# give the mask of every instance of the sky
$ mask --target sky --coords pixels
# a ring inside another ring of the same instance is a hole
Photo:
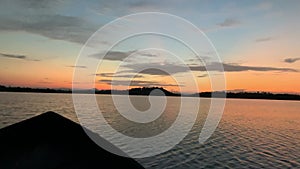
[[[300,1],[210,1],[192,0],[188,1],[178,0],[169,1],[163,0],[145,1],[130,0],[116,1],[92,0],[88,1],[54,0],[50,1],[42,0],[0,0],[0,85],[15,86],[61,88],[70,88],[75,84],[76,88],[90,88],[89,81],[93,79],[93,85],[98,89],[125,89],[133,87],[141,87],[160,86],[173,91],[178,91],[187,93],[221,89],[212,87],[212,83],[215,83],[224,76],[226,80],[226,91],[261,91],[285,93],[300,93],[300,53],[299,42],[300,34],[299,11]],[[194,31],[192,27],[186,28],[187,24],[183,24],[182,20],[173,21],[167,17],[152,17],[126,18],[111,26],[110,30],[91,43],[86,43],[91,36],[98,30],[110,24],[120,17],[141,12],[157,12],[179,17],[199,28]],[[144,34],[131,36],[126,39],[118,39],[119,34],[134,32],[140,30],[158,30],[177,37],[174,38],[160,34]],[[195,54],[190,48],[192,43],[199,52]],[[203,33],[200,39],[196,36],[198,29]],[[80,78],[72,79],[75,71]],[[207,72],[205,65],[212,68]],[[114,41],[119,40],[118,43],[110,43]],[[218,67],[224,68],[222,72]],[[82,50],[89,51],[85,54]],[[219,60],[213,58],[219,56]]]

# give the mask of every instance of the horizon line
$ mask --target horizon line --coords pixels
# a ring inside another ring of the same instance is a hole
[[[21,88],[38,89],[42,89],[59,90],[63,90],[67,91],[67,90],[71,91],[76,90],[88,90],[107,91],[125,91],[130,90],[136,88],[161,88],[173,93],[178,94],[189,94],[208,93],[218,92],[235,93],[260,93],[279,94],[287,94],[300,95],[300,92],[277,92],[271,91],[273,92],[268,91],[258,90],[253,91],[249,91],[245,89],[244,90],[240,89],[241,90],[236,89],[232,89],[217,91],[208,91],[190,92],[185,92],[171,91],[163,87],[158,86],[140,87],[134,87],[127,89],[107,89],[89,88],[77,88],[77,89],[61,87],[54,88],[48,87],[34,87],[22,86],[4,85],[0,84],[0,87],[13,88]]]

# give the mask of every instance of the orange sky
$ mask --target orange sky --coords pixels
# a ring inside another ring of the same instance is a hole
[[[126,89],[130,87],[161,86],[172,91],[180,91],[176,85],[181,85],[182,91],[187,93],[213,90],[208,74],[217,79],[222,76],[220,70],[202,71],[203,64],[194,58],[191,52],[179,42],[169,37],[149,35],[131,37],[121,41],[117,44],[110,44],[110,40],[117,38],[117,33],[141,29],[159,28],[172,34],[186,36],[188,41],[199,45],[203,51],[200,55],[207,65],[222,64],[225,70],[226,90],[247,91],[262,91],[286,93],[300,93],[300,49],[298,43],[300,35],[299,10],[299,2],[289,2],[283,3],[279,1],[224,2],[199,4],[197,0],[183,5],[176,3],[166,5],[153,2],[152,6],[142,6],[138,9],[133,7],[126,3],[114,9],[102,9],[103,4],[95,2],[86,2],[85,8],[78,4],[67,4],[53,5],[49,3],[47,8],[32,7],[28,4],[15,2],[2,4],[0,8],[1,23],[0,30],[0,85],[52,88],[71,88],[74,81],[76,87],[87,88],[92,87],[87,81],[95,78],[95,87],[99,89]],[[164,24],[172,20],[162,21],[160,25],[149,25],[154,22],[150,19],[132,20],[126,20],[99,39],[97,49],[88,49],[91,51],[82,62],[78,62],[78,57],[85,43],[92,34],[104,25],[121,16],[148,11],[171,13],[185,19],[203,31],[212,44],[211,48],[207,48],[208,41],[196,39],[195,30],[185,31],[180,21]],[[135,80],[128,77],[148,65],[155,65],[159,68],[168,68],[172,71],[170,76],[155,71],[137,74]],[[107,47],[111,49],[101,65],[96,53]],[[141,54],[136,51],[149,47],[163,49],[170,52],[149,50]],[[82,77],[79,82],[73,80],[73,74],[76,69]],[[213,47],[220,56],[220,62],[212,59]],[[138,56],[124,62],[124,56],[134,53]],[[183,70],[182,63],[195,69],[191,71]],[[124,84],[131,79],[135,85],[129,87]],[[115,76],[115,85],[110,87],[110,81]],[[135,27],[136,22],[140,22],[145,26]],[[99,66],[96,70],[91,68],[93,64]],[[193,81],[197,82],[197,90],[193,86]],[[193,74],[193,78],[188,77],[189,72]],[[174,52],[179,59],[173,56]]]

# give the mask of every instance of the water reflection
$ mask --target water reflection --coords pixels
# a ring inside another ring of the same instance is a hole
[[[209,108],[210,99],[201,99],[201,103],[199,113],[195,124],[189,134],[185,137],[183,141],[171,150],[156,156],[150,158],[138,159],[141,164],[148,168],[210,168],[208,167],[222,168],[300,168],[300,111],[300,102],[294,101],[250,100],[228,99],[222,119],[217,129],[211,138],[205,144],[201,145],[198,142],[198,138]],[[55,111],[75,121],[77,121],[73,106],[71,95],[65,94],[1,93],[0,94],[0,128],[31,117],[49,110]],[[121,120],[108,96],[96,96],[102,101],[99,105],[107,121],[113,126],[126,134],[135,133],[140,137],[158,133],[162,130],[166,130],[175,119],[178,108],[178,102],[177,98],[167,98],[170,104],[165,112],[159,120],[148,125],[143,130],[148,132],[143,133],[131,123]],[[124,124],[129,127],[124,129],[120,127]],[[93,117],[89,120],[93,121]]]

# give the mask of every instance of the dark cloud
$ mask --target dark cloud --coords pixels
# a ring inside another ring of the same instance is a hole
[[[141,63],[131,64],[125,65],[125,67],[131,69],[126,71],[128,73],[132,72],[136,73],[152,75],[159,75],[166,76],[178,73],[182,73],[191,71],[195,71],[204,72],[208,70],[211,71],[224,72],[222,71],[229,72],[234,72],[253,71],[257,71],[264,72],[268,71],[289,72],[298,72],[298,70],[290,68],[273,67],[261,66],[245,66],[237,64],[222,63],[216,62],[213,62],[206,64],[206,66],[202,65],[189,65],[187,66],[169,63],[159,64],[161,63]],[[139,71],[142,70],[144,71]]]
[[[159,69],[153,68],[148,68],[150,69],[146,69],[140,72],[141,74],[156,75],[171,75],[167,72]]]
[[[9,54],[0,53],[0,56],[10,58],[21,59],[25,59],[28,58],[24,55],[21,55]]]
[[[84,66],[76,65],[77,66],[73,65],[69,65],[65,67],[77,68],[81,68],[86,69],[88,67]]]
[[[107,19],[100,20],[86,19],[90,17],[81,12],[77,13],[69,12],[72,11],[80,10],[77,4],[70,1],[58,0],[53,0],[49,1],[45,0],[2,0],[0,8],[0,31],[22,31],[39,35],[50,38],[50,39],[61,40],[82,44],[96,31],[107,22]],[[200,2],[194,1],[192,6],[192,2],[186,3],[179,2],[171,4],[166,1],[109,1],[100,0],[96,2],[88,2],[81,7],[83,11],[98,12],[109,17],[106,18],[116,18],[123,15],[132,13],[133,11],[140,10],[144,11],[147,10],[153,11],[159,9],[169,10],[170,7],[177,10],[184,9],[198,10],[200,9],[194,7],[199,5]],[[219,24],[219,25],[223,27],[237,24],[239,22],[233,19],[226,19],[225,21]],[[109,45],[105,40],[102,44]],[[180,7],[185,4],[185,8]]]
[[[299,56],[298,58],[288,58],[284,59],[284,62],[289,63],[293,63],[299,60],[300,60]]]
[[[103,60],[118,61],[122,61],[128,57],[129,56],[133,54],[136,56],[154,57],[155,57],[158,55],[142,51],[132,50],[134,51],[126,51],[128,52],[120,51],[109,51],[105,54],[106,53],[96,53],[89,56],[95,58],[100,59],[101,56],[104,56]],[[131,59],[130,60],[131,62]]]
[[[189,70],[188,66],[179,65],[170,63],[163,63],[165,64],[157,63],[134,63],[136,64],[132,64],[124,65],[124,67],[131,69],[130,72],[145,74],[152,75],[170,75],[183,72],[188,72]],[[164,71],[165,70],[167,71]]]
[[[65,15],[62,11],[74,9],[74,11],[76,7],[75,2],[73,5],[70,1],[60,0],[53,0],[49,1],[45,0],[2,0],[0,7],[0,31],[22,31],[43,36],[52,39],[73,42],[81,44],[85,43],[88,38],[99,28],[105,23],[96,23],[83,17],[76,16],[72,16],[71,13]]]
[[[131,86],[138,86],[142,87],[157,86],[167,87],[176,86],[184,86],[182,85],[172,84],[168,84],[151,81],[139,80],[130,80],[132,81],[124,80],[110,80],[102,79],[104,80],[99,80],[100,83],[103,83],[111,85],[122,86],[128,86],[128,84]]]
[[[30,61],[41,61],[37,59],[33,59],[26,57],[28,56],[15,54],[10,54],[0,53],[0,57],[4,57],[8,58],[19,59]]]
[[[101,25],[96,25],[88,21],[78,17],[71,16],[67,16],[56,14],[47,14],[41,13],[29,15],[27,12],[26,15],[21,15],[5,17],[6,16],[0,16],[0,30],[5,31],[23,31],[27,32],[41,35],[52,39],[68,41],[82,44],[86,42],[87,39],[91,36],[93,32],[97,30]]]
[[[256,42],[261,42],[270,41],[274,39],[273,37],[262,37],[264,38],[259,38],[254,41]]]
[[[223,67],[225,72],[234,72],[251,71],[272,71],[289,72],[297,72],[299,71],[294,69],[288,68],[273,67],[255,66],[246,66],[235,64],[231,64],[214,62],[212,63],[210,63],[207,67],[210,71],[217,71],[221,72],[223,71],[222,68]],[[192,65],[191,70],[196,71],[206,71],[206,67],[205,66],[193,66]]]
[[[240,24],[241,24],[241,22],[235,19],[229,18],[226,19],[222,22],[217,24],[218,26],[223,27],[231,27],[236,26]]]
[[[96,73],[98,74],[94,74],[94,75],[102,77],[113,77],[126,78],[130,78],[132,77],[137,78],[141,78],[145,76],[141,75],[137,75],[123,74],[109,73]]]
[[[106,77],[114,77],[112,76],[116,73],[99,73],[95,74],[91,74],[95,76]]]
[[[136,51],[130,51],[126,52],[120,51],[109,51],[105,54],[106,53],[98,53],[90,55],[90,57],[94,57],[95,58],[100,59],[100,57],[104,55],[104,59],[103,57],[104,60],[117,61],[122,61]]]

